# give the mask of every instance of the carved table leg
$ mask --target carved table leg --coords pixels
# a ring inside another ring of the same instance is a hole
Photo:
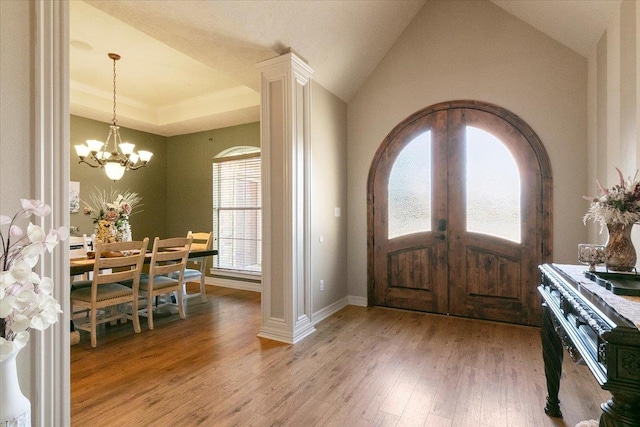
[[[552,318],[553,315],[547,305],[543,302],[542,307],[542,319],[541,338],[543,353],[544,368],[546,377],[548,394],[545,409],[546,414],[553,417],[562,417],[558,397],[563,358],[563,349],[561,341],[556,332]]]
[[[603,412],[600,418],[599,427],[636,427],[640,426],[640,398],[637,396],[632,396],[615,392],[611,399],[601,405]]]

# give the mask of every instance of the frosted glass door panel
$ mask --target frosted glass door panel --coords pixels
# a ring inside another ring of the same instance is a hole
[[[395,161],[389,176],[388,193],[388,239],[431,230],[431,210],[432,188],[431,182],[432,170],[431,164],[432,150],[431,131],[426,131],[416,137],[403,148]]]
[[[511,153],[501,141],[491,134],[478,128],[466,126],[466,185],[467,231],[499,237],[519,243],[521,242],[521,189],[519,169]]]

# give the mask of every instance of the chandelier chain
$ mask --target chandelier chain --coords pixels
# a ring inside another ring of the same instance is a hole
[[[135,145],[127,142],[123,143],[120,137],[119,126],[117,126],[116,105],[116,80],[117,76],[116,71],[116,61],[122,58],[116,53],[109,53],[108,57],[113,60],[113,118],[109,133],[105,143],[97,140],[87,140],[86,145],[76,145],[75,148],[80,159],[79,163],[83,163],[93,168],[101,168],[105,170],[107,176],[115,182],[121,178],[126,171],[139,169],[146,166],[153,154],[150,151],[142,150],[134,152]]]
[[[116,118],[116,58],[114,58],[113,61],[113,125],[115,126],[117,121]]]

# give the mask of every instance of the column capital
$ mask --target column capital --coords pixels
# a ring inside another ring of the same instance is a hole
[[[268,73],[277,70],[290,69],[304,75],[309,78],[313,75],[314,71],[303,59],[291,50],[290,52],[257,63],[256,66],[261,72]]]

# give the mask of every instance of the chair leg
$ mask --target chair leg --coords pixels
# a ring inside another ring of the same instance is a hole
[[[150,292],[149,293],[147,299],[148,303],[147,306],[148,330],[153,330],[154,327],[153,322],[153,306],[152,304],[153,298]],[[157,301],[156,299],[156,303],[157,305]]]
[[[106,315],[111,316],[115,316],[115,315],[117,311],[117,307],[113,306],[109,307],[108,306],[105,310]],[[110,325],[114,326],[117,325],[118,321],[118,319],[114,319],[110,321]]]
[[[120,323],[123,324],[127,323],[128,320],[124,313],[126,313],[126,308],[125,304],[119,304],[115,309],[116,313],[117,313],[121,316],[120,319]]]
[[[91,341],[91,345],[94,349],[97,345],[97,333],[96,329],[97,315],[96,311],[97,312],[96,308],[92,308],[91,310],[90,331]]]
[[[132,305],[132,315],[134,326],[134,332],[136,333],[140,333],[141,331],[138,309],[138,300],[137,296],[133,298]]]
[[[174,293],[178,294],[177,295],[177,303],[180,317],[183,319],[187,318],[186,317],[184,309],[183,299],[183,295],[182,292],[179,291]]]
[[[200,292],[201,300],[204,302],[208,301],[207,300],[205,286],[205,277],[204,273],[201,274],[200,283]]]

